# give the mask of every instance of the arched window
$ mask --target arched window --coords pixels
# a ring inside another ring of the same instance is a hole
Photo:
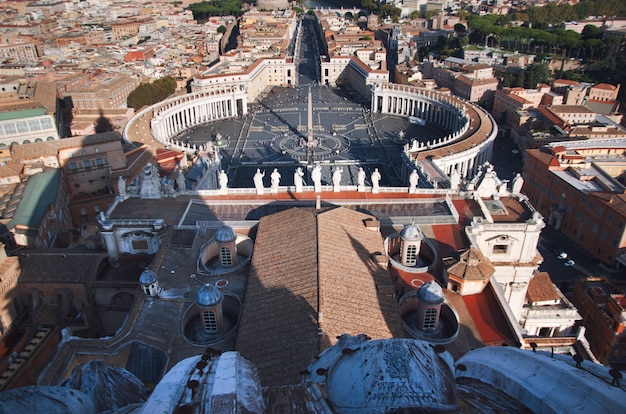
[[[437,309],[435,308],[429,308],[425,310],[424,314],[424,318],[423,329],[426,330],[433,330],[436,328],[437,316]]]
[[[83,162],[83,163],[85,170],[89,171],[91,167],[90,161],[86,159]]]
[[[216,314],[212,311],[208,311],[208,310],[203,312],[203,321],[206,334],[207,333],[212,333],[217,332],[217,321]]]
[[[229,247],[224,246],[220,248],[220,255],[221,265],[224,266],[231,266],[232,264],[232,260],[231,251]]]
[[[407,245],[406,255],[406,259],[405,261],[406,265],[415,265],[417,262],[417,246],[415,245],[409,245],[408,247]]]

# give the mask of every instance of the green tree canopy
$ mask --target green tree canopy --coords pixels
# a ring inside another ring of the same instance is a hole
[[[130,93],[127,99],[128,106],[133,108],[135,111],[144,106],[149,106],[161,101],[171,95],[176,89],[176,80],[171,76],[167,76],[150,83],[141,84]]]

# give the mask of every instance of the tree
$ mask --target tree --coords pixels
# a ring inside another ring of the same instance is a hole
[[[171,95],[176,89],[176,80],[170,76],[166,76],[151,83],[141,84],[130,93],[127,99],[128,106],[134,108],[136,112],[141,107],[159,102]]]
[[[422,17],[422,15],[420,11],[419,10],[416,10],[412,11],[409,17],[411,18],[409,19],[417,19]]]
[[[217,32],[223,34],[225,34],[227,30],[227,28],[225,26],[221,25],[217,28]]]

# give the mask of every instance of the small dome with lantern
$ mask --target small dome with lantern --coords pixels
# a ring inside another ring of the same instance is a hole
[[[199,307],[205,308],[212,307],[217,305],[222,302],[223,298],[223,294],[216,286],[212,285],[204,285],[198,292],[197,299],[197,303]]]

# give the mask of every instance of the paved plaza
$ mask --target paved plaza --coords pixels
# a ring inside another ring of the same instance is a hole
[[[253,187],[252,178],[257,168],[266,172],[266,182],[273,169],[277,168],[281,175],[281,185],[293,185],[293,171],[299,166],[310,170],[316,163],[322,166],[322,185],[331,184],[331,175],[335,167],[343,168],[341,185],[356,185],[358,168],[363,166],[368,178],[376,167],[382,172],[381,186],[402,186],[407,184],[401,181],[401,153],[405,144],[413,138],[425,142],[445,135],[449,132],[434,125],[419,126],[408,122],[409,118],[369,112],[369,104],[357,96],[337,88],[315,85],[311,89],[313,112],[312,129],[314,138],[320,143],[311,149],[307,144],[308,124],[308,86],[284,88],[275,86],[263,97],[251,105],[247,116],[214,122],[187,130],[177,138],[181,141],[201,145],[209,142],[218,147],[222,157],[222,166],[229,176],[229,186],[235,188]],[[310,174],[305,174],[305,185],[311,185]]]

